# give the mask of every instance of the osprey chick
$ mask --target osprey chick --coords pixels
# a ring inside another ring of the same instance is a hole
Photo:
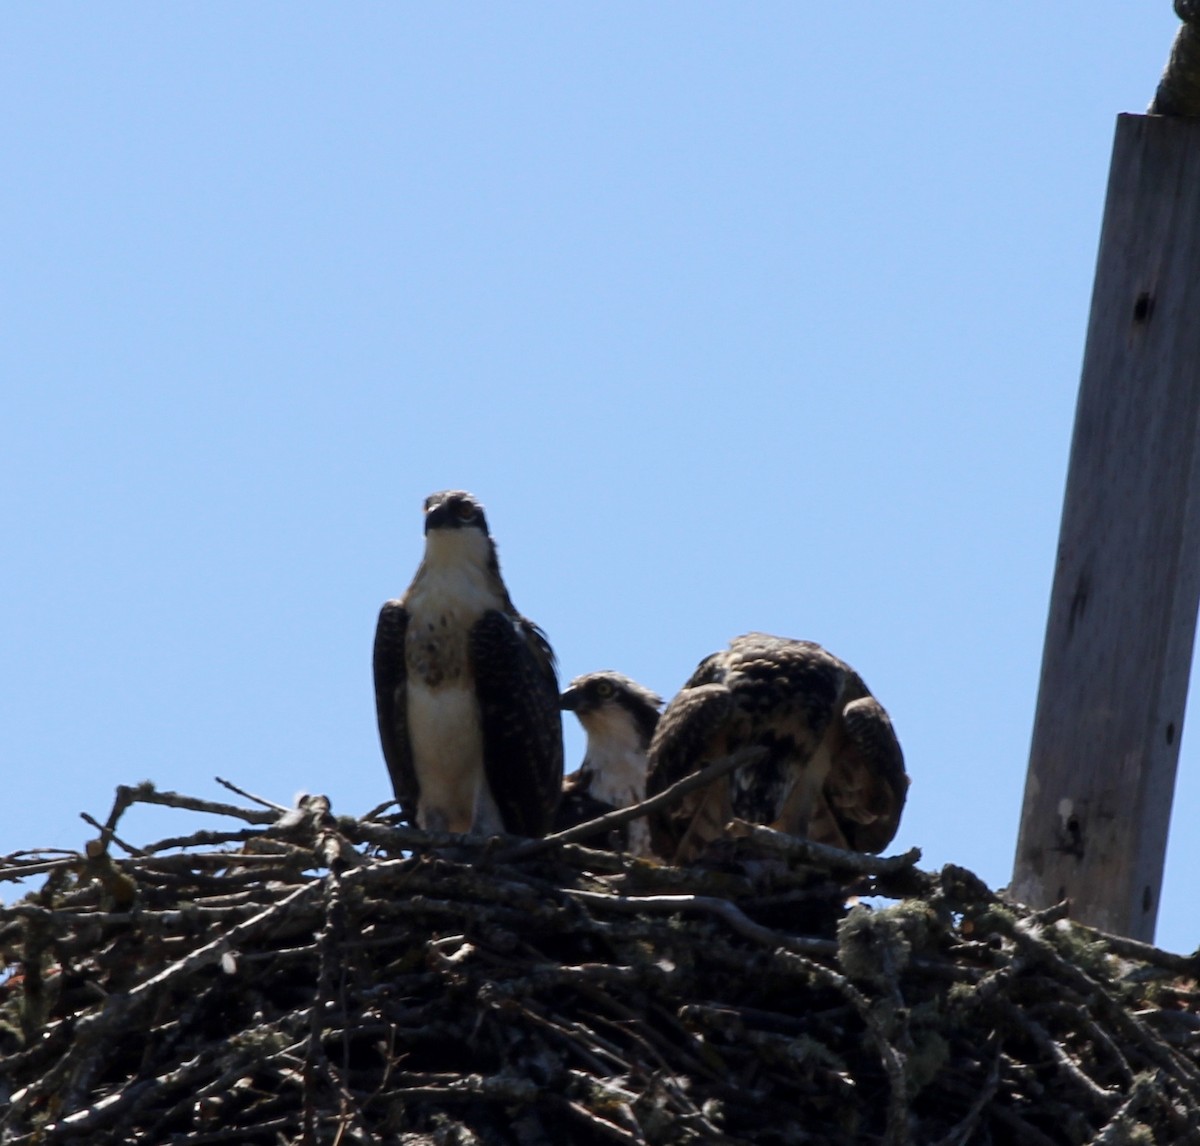
[[[560,791],[564,763],[554,655],[542,631],[515,610],[500,574],[496,547],[489,533],[482,505],[469,492],[444,490],[425,499],[425,553],[411,584],[401,599],[386,601],[380,612],[374,647],[374,683],[381,744],[397,799],[423,829],[542,836],[551,826]]]
[[[751,632],[732,641],[728,649],[705,658],[662,715],[649,750],[648,795],[654,795],[682,777],[743,748],[762,747],[766,758],[739,768],[651,818],[651,836],[655,850],[667,860],[690,862],[734,817],[835,846],[879,853],[895,835],[909,784],[900,747],[887,714],[853,669],[817,644]]]
[[[578,770],[566,779],[554,829],[559,832],[614,810],[640,802],[645,798],[647,750],[657,724],[663,699],[625,675],[612,671],[600,671],[576,677],[560,697],[561,708],[574,712],[587,735],[586,753]],[[608,846],[638,855],[649,854],[649,829],[643,818],[615,830]]]

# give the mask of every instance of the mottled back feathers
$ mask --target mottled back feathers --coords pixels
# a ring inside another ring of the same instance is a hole
[[[879,852],[895,835],[908,786],[902,754],[886,713],[851,668],[815,643],[752,633],[735,639],[728,649],[705,658],[663,714],[649,749],[648,796],[709,763],[747,747],[765,748],[765,757],[684,798],[678,805],[650,819],[654,849],[666,859],[685,861],[695,858],[733,817],[846,848]]]

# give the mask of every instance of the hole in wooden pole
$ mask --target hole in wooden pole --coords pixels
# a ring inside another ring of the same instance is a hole
[[[1139,324],[1147,322],[1151,317],[1154,307],[1154,296],[1148,292],[1141,292],[1136,299],[1133,311],[1133,321]]]
[[[1166,728],[1166,742],[1168,746],[1173,745],[1175,734],[1175,727],[1173,722],[1169,722]]]
[[[1082,858],[1085,850],[1084,845],[1082,826],[1077,816],[1071,815],[1066,823],[1066,838],[1063,849],[1066,853]]]

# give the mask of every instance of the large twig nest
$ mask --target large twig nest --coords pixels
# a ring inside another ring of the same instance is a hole
[[[1036,913],[1004,903],[962,868],[922,873],[913,855],[883,859],[821,849],[753,830],[707,866],[681,870],[560,843],[441,838],[368,819],[333,818],[319,798],[286,813],[176,798],[147,786],[119,791],[117,807],[89,854],[10,856],[0,875],[46,877],[43,889],[0,911],[0,955],[9,971],[0,1012],[0,1142],[208,1143],[877,1143],[1200,1143],[1200,1067],[1197,962],[1072,926],[1059,911]],[[255,826],[167,841],[114,858],[116,818],[137,798],[237,816]],[[853,895],[874,897],[874,906],[846,906]]]

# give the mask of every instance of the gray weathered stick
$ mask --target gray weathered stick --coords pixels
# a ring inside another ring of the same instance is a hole
[[[558,844],[578,841],[617,827],[674,803],[683,796],[727,774],[737,768],[754,763],[766,754],[763,748],[745,749],[716,761],[694,773],[687,775],[666,789],[643,801],[540,839],[526,841],[501,854],[498,859],[504,861],[535,855]]]

